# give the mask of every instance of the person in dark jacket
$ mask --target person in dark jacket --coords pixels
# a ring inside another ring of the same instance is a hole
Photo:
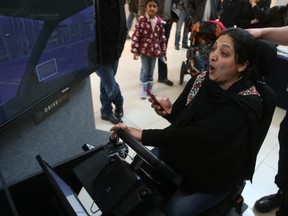
[[[183,25],[184,23],[182,38],[182,48],[184,48],[188,49],[189,47],[188,42],[188,38],[189,30],[190,30],[188,26],[189,17],[187,12],[186,11],[188,0],[180,0],[176,7],[178,7],[180,11],[179,15],[179,19],[176,24],[175,34],[175,38],[174,45],[176,50],[180,50],[181,31]]]
[[[128,33],[131,29],[134,19],[138,20],[138,4],[139,0],[127,0],[129,12],[127,19],[127,27]],[[129,35],[130,34],[127,34],[127,39],[131,39]]]
[[[187,12],[192,18],[194,23],[201,21],[215,20],[219,18],[222,11],[222,4],[221,0],[188,0],[187,11]]]
[[[264,22],[265,22],[268,17],[270,9],[271,1],[272,0],[244,0],[241,7],[240,11],[239,16],[235,18],[235,25],[240,28],[258,28],[263,27]]]
[[[220,16],[220,22],[222,22],[225,27],[228,28],[234,27],[235,23],[235,18],[239,16],[240,11],[241,7],[241,1],[246,1],[244,0],[223,0],[223,9]]]
[[[254,207],[258,212],[265,213],[272,211],[274,209],[278,208],[280,209],[276,212],[276,216],[288,216],[288,112],[286,111],[285,117],[281,122],[278,135],[279,146],[279,150],[278,171],[275,177],[274,182],[279,189],[277,193],[268,195],[263,197],[256,201]],[[288,45],[288,26],[284,26],[282,27],[278,27],[247,29],[255,38],[261,38],[275,43],[281,45]]]
[[[278,27],[287,26],[288,24],[288,3],[285,5],[276,5],[274,6],[270,9],[268,17],[264,23],[264,26],[262,27]]]
[[[151,99],[152,106],[157,113],[169,121],[171,125],[163,129],[146,129],[142,130],[130,127],[120,123],[111,128],[113,138],[118,139],[117,135],[114,131],[120,127],[125,130],[144,145],[157,147],[159,151],[159,157],[182,177],[183,181],[179,188],[168,202],[164,210],[165,215],[172,216],[184,215],[195,216],[218,203],[234,188],[245,179],[252,179],[255,167],[256,155],[253,148],[255,141],[258,122],[262,108],[262,101],[251,77],[255,72],[253,65],[257,49],[256,39],[248,32],[239,28],[230,28],[222,32],[216,41],[210,54],[210,67],[208,72],[201,73],[192,77],[178,98],[172,106],[169,98],[161,98],[160,103],[168,110],[164,111]]]
[[[101,61],[102,66],[95,72],[100,78],[100,87],[101,115],[101,119],[109,121],[115,124],[121,122],[121,118],[123,115],[123,97],[119,86],[115,79],[117,71],[119,59],[122,53],[126,39],[127,33],[126,21],[126,17],[124,8],[125,0],[99,0],[100,23],[100,27],[101,33],[97,34],[102,36],[96,39],[100,41],[101,47],[101,51],[98,57]],[[115,105],[115,109],[113,114],[113,106],[111,105]]]

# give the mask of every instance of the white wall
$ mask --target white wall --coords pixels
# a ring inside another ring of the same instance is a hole
[[[275,6],[276,5],[286,5],[288,2],[287,0],[272,0],[271,3],[271,7]]]

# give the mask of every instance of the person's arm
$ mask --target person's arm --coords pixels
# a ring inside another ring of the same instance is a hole
[[[139,16],[145,13],[146,4],[146,0],[139,0],[138,5],[138,16]]]
[[[261,38],[267,40],[268,40],[277,44],[284,45],[288,45],[288,26],[284,26],[286,27],[279,27],[263,28],[247,29],[247,31],[251,33],[255,38]]]
[[[157,110],[159,110],[159,106],[157,109],[152,103],[152,108],[154,108],[156,112],[157,113],[169,121],[170,122],[174,120],[176,116],[176,113],[184,107],[182,106],[185,106],[186,99],[195,80],[196,76],[195,76],[191,78],[186,85],[183,91],[177,99],[173,105],[173,110],[172,114],[165,115],[161,115],[164,113],[158,111],[158,113]],[[130,127],[122,123],[119,123],[115,125],[109,130],[112,132],[112,139],[120,139],[115,131],[116,129],[120,127],[126,131],[136,139],[139,141],[142,141],[143,130],[132,127]],[[169,99],[167,98],[166,104],[170,104],[165,107],[171,107],[172,104],[171,103]],[[149,100],[150,102],[154,102],[150,99]]]
[[[197,19],[197,13],[195,9],[195,0],[188,0],[187,5],[186,11],[189,15],[190,16],[193,18],[193,22],[195,22]]]
[[[217,17],[220,18],[220,16],[223,10],[223,2],[222,4],[221,0],[219,0],[217,5],[217,9],[216,14],[217,12]]]
[[[204,149],[208,149],[213,145],[219,145],[224,141],[226,136],[229,136],[231,139],[232,134],[235,134],[235,131],[242,130],[241,133],[245,134],[249,129],[247,119],[247,115],[243,113],[243,111],[239,109],[235,109],[235,106],[231,106],[223,107],[216,112],[212,112],[208,114],[209,116],[196,124],[192,122],[190,124],[187,122],[185,127],[181,127],[169,126],[164,129],[144,129],[142,132],[142,141],[143,145],[158,147],[181,148],[187,148],[196,150],[200,148]],[[240,128],[245,128],[245,132]],[[237,136],[241,137],[239,134]],[[189,115],[186,117],[189,118]]]
[[[242,1],[241,0],[240,6],[237,12],[237,15],[235,14],[234,24],[239,27],[242,28],[249,28],[251,24],[251,20],[252,19],[248,18],[248,14],[252,13],[251,12],[251,8],[246,4]]]
[[[270,8],[271,0],[267,0],[263,1],[263,3],[260,8],[258,5],[257,5],[255,0],[250,0],[253,2],[251,3],[252,9],[253,11],[256,19],[262,23],[266,20],[269,14]]]
[[[165,56],[164,57],[166,56],[167,46],[167,41],[165,35],[165,30],[163,25],[161,23],[160,26],[161,24],[160,28],[159,37],[159,41],[161,49],[161,56]]]
[[[131,51],[133,53],[137,55],[134,55],[134,60],[136,60],[139,55],[139,50],[141,38],[142,34],[141,36],[141,30],[140,32],[141,26],[141,21],[143,24],[143,16],[140,16],[135,26],[135,29],[132,36]]]
[[[137,140],[140,141],[142,140],[142,130],[140,129],[135,128],[131,127],[127,127],[129,126],[122,124],[124,123],[119,123],[115,125],[109,130],[112,132],[111,138],[114,140],[118,140],[119,138],[116,132],[117,129],[120,128],[124,129],[126,131],[133,137]]]

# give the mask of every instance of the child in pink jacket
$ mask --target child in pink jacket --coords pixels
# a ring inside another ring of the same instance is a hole
[[[166,57],[166,48],[167,48],[165,35],[164,34],[164,29],[163,25],[165,22],[158,16],[156,14],[158,10],[158,0],[148,0],[146,3],[146,13],[140,16],[135,27],[135,30],[132,36],[131,51],[134,55],[134,60],[137,60],[140,56],[142,64],[140,74],[140,79],[142,88],[141,95],[141,99],[146,99],[147,94],[146,89],[150,90],[153,94],[152,85],[153,87],[153,77],[155,65],[157,57]]]

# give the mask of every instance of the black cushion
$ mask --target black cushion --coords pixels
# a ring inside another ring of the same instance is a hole
[[[277,52],[277,50],[276,45],[271,42],[262,39],[258,39],[257,41],[258,45],[255,66],[257,69],[260,76],[268,76],[272,71],[273,65],[276,58]]]

